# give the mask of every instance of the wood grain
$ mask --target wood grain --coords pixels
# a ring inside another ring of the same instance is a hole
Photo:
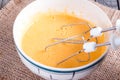
[[[94,1],[104,5],[112,8],[120,10],[120,0],[92,0],[90,1]]]
[[[117,0],[118,10],[120,10],[120,0]]]
[[[0,9],[6,5],[10,0],[0,0]]]
[[[117,0],[95,0],[98,2],[109,7],[113,8],[118,9],[118,7]]]

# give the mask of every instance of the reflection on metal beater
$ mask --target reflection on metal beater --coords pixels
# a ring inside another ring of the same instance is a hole
[[[83,36],[84,35],[88,33],[92,28],[92,26],[88,24],[83,22],[84,23],[74,24],[69,24],[61,26],[61,28],[68,27],[72,27],[78,25],[85,25],[90,29],[86,31],[81,34],[80,34],[66,38],[63,39],[59,38],[53,38],[54,40],[58,40],[58,41],[51,44],[45,47],[45,52],[48,48],[61,43],[66,43],[79,44],[83,44],[85,42],[82,40],[77,41],[79,40],[73,40],[76,38],[82,38]],[[89,41],[91,37],[87,40],[85,41]]]

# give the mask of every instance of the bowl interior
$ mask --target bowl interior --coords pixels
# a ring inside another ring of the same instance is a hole
[[[68,14],[72,14],[74,12],[77,17],[81,17],[85,19],[94,23],[95,25],[103,28],[110,27],[112,26],[110,21],[106,14],[99,8],[98,7],[87,0],[37,0],[33,2],[26,7],[20,12],[15,21],[14,25],[13,32],[15,43],[17,47],[21,52],[24,56],[36,64],[38,64],[38,65],[43,67],[52,69],[57,70],[73,70],[83,68],[88,66],[92,64],[104,56],[106,52],[98,59],[91,63],[87,65],[76,68],[64,69],[59,68],[55,68],[43,65],[43,64],[38,63],[33,60],[28,56],[25,54],[21,47],[21,42],[23,34],[24,34],[29,27],[30,26],[27,26],[32,24],[32,19],[31,21],[32,16],[39,12],[48,12],[50,10],[59,12],[63,12],[67,11]],[[106,40],[106,42],[109,38],[109,35],[108,34],[104,35],[107,37]]]

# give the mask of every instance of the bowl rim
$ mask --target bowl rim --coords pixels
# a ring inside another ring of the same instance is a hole
[[[21,56],[22,54],[22,58],[23,56],[25,60],[26,60],[35,66],[42,69],[49,71],[60,73],[68,73],[81,71],[86,70],[93,67],[97,64],[103,60],[106,55],[108,51],[108,46],[105,52],[97,59],[93,61],[88,64],[78,67],[72,68],[58,68],[47,66],[43,64],[39,63],[31,58],[25,54],[25,53],[18,45],[15,39],[15,30],[14,32],[15,28],[14,30],[16,21],[15,19],[15,22],[13,26],[13,37],[15,45],[15,46],[17,50],[20,54]],[[108,17],[105,12],[96,5],[91,2],[87,0],[85,1],[87,1],[93,6],[94,6],[102,12],[106,17],[106,19],[107,17],[110,23],[108,23],[112,25]],[[27,6],[29,6],[35,3],[35,2],[38,0],[34,1],[28,5],[24,8],[23,11],[26,7],[27,9]],[[19,16],[18,14],[17,18]]]

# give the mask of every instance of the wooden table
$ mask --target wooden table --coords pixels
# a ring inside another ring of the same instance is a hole
[[[120,10],[120,0],[91,0],[97,2],[98,2],[109,7]],[[0,0],[0,8],[1,8],[9,2],[11,0]],[[16,1],[21,1],[19,0],[13,0]]]
[[[92,0],[98,2],[106,6],[116,9],[120,10],[120,0]]]
[[[21,10],[22,9],[28,4],[32,1],[35,1],[33,0],[21,0],[21,2],[16,2],[15,4],[13,0],[11,0],[10,3],[1,10],[0,11],[0,80],[45,80],[40,77],[34,74],[23,65],[16,51],[13,39],[13,32],[12,34],[13,24],[15,19],[17,15]],[[116,50],[113,50],[111,47],[106,58],[102,64],[89,76],[84,79],[86,80],[120,80],[120,48]],[[106,7],[94,2],[95,4],[105,11],[107,15],[108,15],[110,19],[114,26],[115,21],[120,18],[120,11]]]

